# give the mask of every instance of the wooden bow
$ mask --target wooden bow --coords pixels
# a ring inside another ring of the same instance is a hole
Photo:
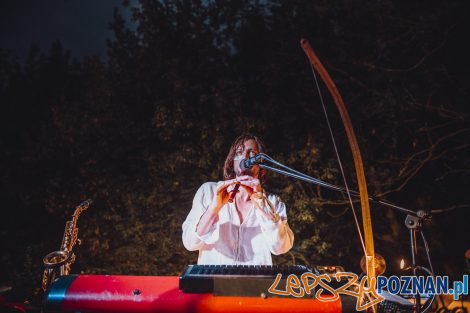
[[[329,90],[340,113],[345,129],[354,160],[355,167],[360,196],[365,246],[367,275],[368,279],[368,286],[370,287],[376,284],[371,283],[376,280],[375,265],[373,235],[367,188],[362,159],[357,141],[348,112],[341,96],[335,84],[326,70],[314,52],[309,42],[305,39],[301,39],[301,46],[309,59],[312,65],[317,71]]]

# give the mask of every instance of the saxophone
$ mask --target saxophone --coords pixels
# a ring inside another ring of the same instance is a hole
[[[63,275],[67,275],[70,273],[71,267],[75,260],[75,255],[72,250],[76,243],[81,244],[81,242],[78,238],[78,233],[77,222],[79,217],[82,212],[88,209],[92,202],[92,200],[88,199],[75,208],[72,219],[66,222],[66,224],[62,242],[59,250],[47,254],[43,259],[43,263],[45,268],[42,279],[42,288],[45,292],[57,278]]]

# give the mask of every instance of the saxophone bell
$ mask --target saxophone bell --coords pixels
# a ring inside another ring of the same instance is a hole
[[[70,268],[69,263],[75,258],[72,252],[61,250],[57,250],[46,255],[43,259],[44,270],[43,274],[42,283],[42,288],[45,292],[53,282],[59,277],[64,275],[68,275]]]
[[[61,250],[57,250],[46,255],[43,259],[43,263],[46,268],[53,268],[61,266],[65,264],[71,257],[71,253],[68,251]]]

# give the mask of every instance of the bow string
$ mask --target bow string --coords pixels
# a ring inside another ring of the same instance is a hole
[[[328,72],[324,67],[313,50],[309,42],[305,39],[301,39],[301,46],[310,61],[317,86],[330,133],[333,143],[345,185],[356,223],[363,250],[366,258],[367,278],[368,286],[372,286],[376,276],[375,269],[374,246],[372,225],[367,187],[362,159],[360,151],[350,117],[340,93]],[[349,189],[331,127],[315,73],[316,70],[328,89],[339,111],[347,136],[351,151],[353,156],[360,196],[363,229],[364,233],[364,239],[362,236]]]

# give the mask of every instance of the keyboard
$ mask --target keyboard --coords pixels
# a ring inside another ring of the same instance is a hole
[[[243,313],[320,313],[324,312],[335,313],[357,313],[354,300],[349,306],[340,299],[330,302],[324,302],[313,299],[302,301],[292,298],[286,298],[238,297],[234,296],[222,297],[209,293],[185,293],[178,289],[179,276],[141,276],[119,275],[82,275],[64,275],[57,278],[46,292],[43,299],[41,312],[64,312],[125,313],[171,312],[176,313],[218,313],[222,312]],[[2,307],[0,303],[0,311],[3,312]]]
[[[292,266],[274,265],[270,266],[248,265],[188,265],[185,269],[180,277],[179,284],[180,290],[187,293],[211,293],[222,296],[260,296],[267,295],[277,297],[267,291],[275,281],[278,273],[283,275],[276,288],[278,290],[285,290],[287,279],[289,275],[293,274],[299,277],[307,271],[315,275],[326,274],[334,275],[335,273],[345,271],[339,266],[326,266],[312,267],[301,265]],[[305,297],[313,297],[314,292]]]

